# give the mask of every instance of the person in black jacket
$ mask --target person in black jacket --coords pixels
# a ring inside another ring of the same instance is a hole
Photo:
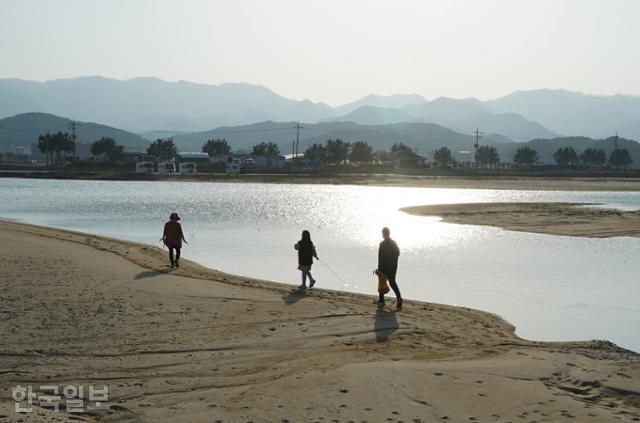
[[[314,245],[311,239],[309,230],[303,230],[301,240],[296,243],[294,247],[298,252],[298,261],[299,265],[298,268],[301,272],[302,276],[302,284],[298,287],[301,289],[306,289],[306,280],[309,276],[310,283],[308,288],[312,288],[315,285],[316,281],[313,277],[310,272],[313,262],[314,256],[318,261],[319,259]]]
[[[387,277],[390,286],[396,295],[397,301],[396,305],[397,309],[401,309],[403,302],[400,291],[396,282],[396,275],[398,264],[398,260],[400,253],[399,248],[395,241],[390,238],[390,229],[386,227],[382,229],[383,241],[379,244],[378,261],[378,271],[382,273]],[[379,299],[378,304],[383,305],[385,302],[383,293],[379,293]]]

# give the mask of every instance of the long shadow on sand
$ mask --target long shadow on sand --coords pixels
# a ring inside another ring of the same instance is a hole
[[[286,305],[290,305],[294,304],[305,297],[306,297],[307,293],[307,291],[306,290],[296,289],[297,290],[293,290],[282,296],[283,301]]]
[[[170,273],[171,269],[167,268],[169,269],[157,271],[155,270],[151,270],[143,271],[137,274],[134,278],[136,280],[144,279],[163,275]]]
[[[374,329],[376,336],[376,342],[386,342],[391,335],[399,328],[399,324],[396,317],[395,312],[388,311],[383,306],[379,305],[376,311],[375,318]]]

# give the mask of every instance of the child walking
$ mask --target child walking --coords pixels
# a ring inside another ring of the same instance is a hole
[[[183,240],[186,244],[187,242],[184,237],[181,226],[179,222],[180,218],[177,213],[171,213],[169,221],[165,223],[162,240],[164,244],[168,247],[171,268],[178,267]],[[175,251],[175,258],[174,255],[174,249]]]
[[[301,289],[306,289],[306,281],[307,277],[310,279],[309,288],[311,288],[315,285],[316,281],[310,273],[314,256],[318,261],[319,259],[314,245],[311,239],[309,230],[303,230],[301,240],[296,243],[294,247],[298,252],[298,260],[299,264],[298,268],[301,272],[302,278],[302,284],[298,287]]]

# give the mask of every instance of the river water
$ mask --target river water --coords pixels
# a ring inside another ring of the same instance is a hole
[[[404,206],[469,202],[524,202],[547,201],[598,203],[626,210],[640,209],[640,192],[579,192],[480,190],[280,184],[118,181],[81,181],[2,178],[0,182],[0,218],[103,235],[160,246],[162,227],[170,212],[178,211],[189,244],[183,251],[183,257],[227,272],[290,284],[300,284],[296,253],[292,248],[304,228],[310,230],[321,260],[312,270],[321,287],[374,294],[376,285],[372,272],[376,265],[381,227],[388,226],[401,249],[398,282],[405,298],[477,308],[497,313],[515,325],[520,336],[537,340],[571,340],[606,339],[640,352],[640,239],[628,237],[597,239],[519,233],[490,227],[446,224],[433,217],[412,216],[397,210]]]

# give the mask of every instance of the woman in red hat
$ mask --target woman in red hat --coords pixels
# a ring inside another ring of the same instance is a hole
[[[179,222],[180,218],[176,212],[170,214],[170,220],[165,223],[162,240],[164,245],[168,246],[170,263],[172,268],[179,267],[179,263],[182,241],[186,243],[181,226]],[[174,257],[174,248],[175,250],[175,260]]]

